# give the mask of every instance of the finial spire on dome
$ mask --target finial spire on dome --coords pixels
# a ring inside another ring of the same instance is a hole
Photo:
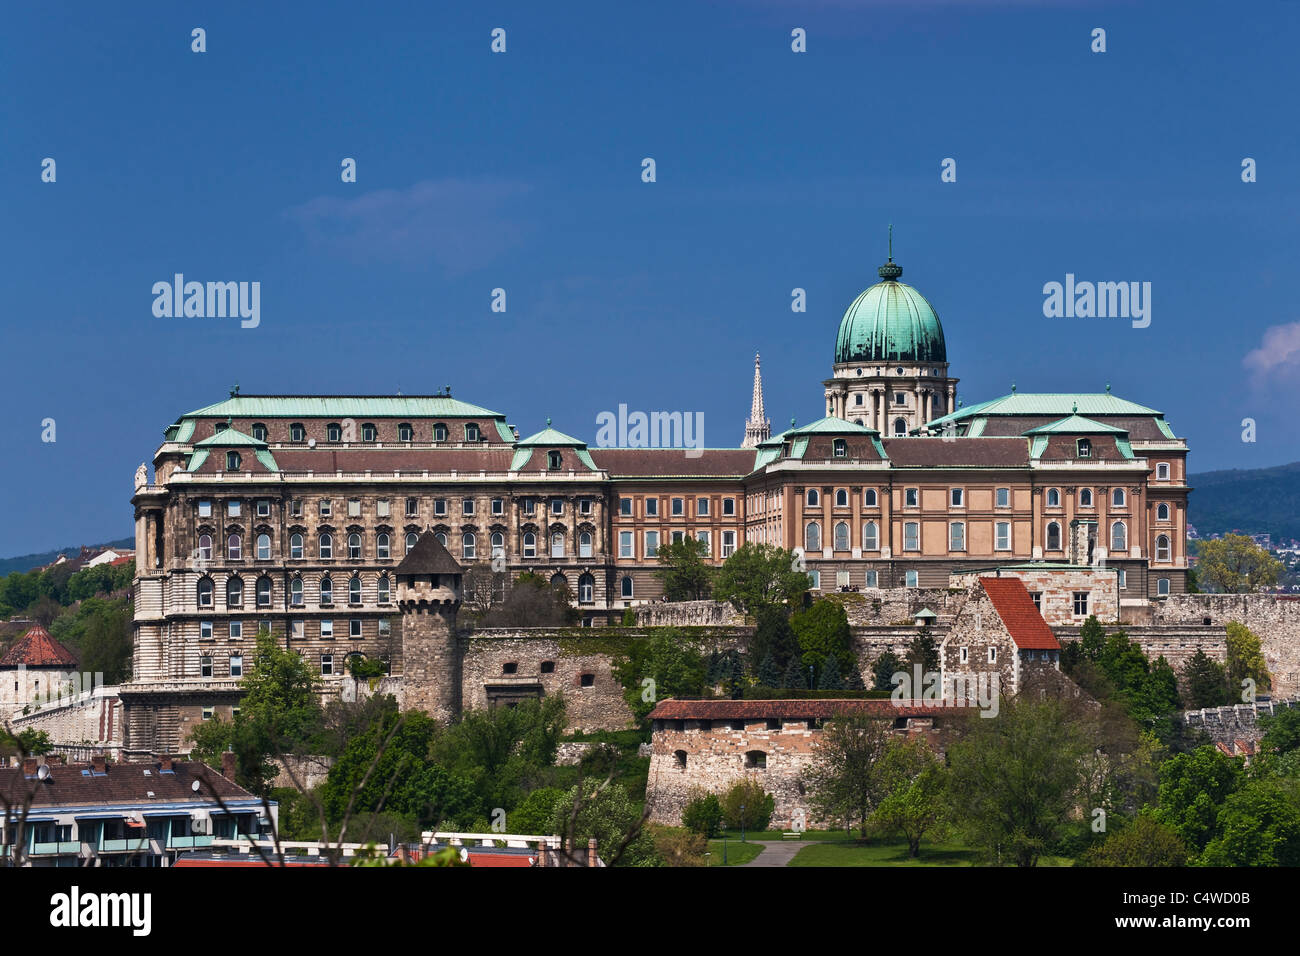
[[[1011,393],[1014,394],[1016,393],[1016,384],[1013,382],[1011,385]]]
[[[1078,408],[1077,401],[1072,404],[1072,414],[1077,414]]]
[[[546,420],[546,423],[548,428],[550,427],[552,423],[552,419],[548,416]]]
[[[886,264],[879,267],[878,274],[883,281],[892,281],[898,279],[902,273],[902,269],[894,262],[892,254],[892,222],[888,227],[888,260]]]

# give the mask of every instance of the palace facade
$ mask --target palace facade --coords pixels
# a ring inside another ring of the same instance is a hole
[[[385,657],[400,672],[395,569],[425,530],[433,533],[472,579],[504,582],[527,570],[569,587],[586,625],[608,624],[628,607],[660,598],[657,550],[687,535],[705,541],[716,565],[747,541],[800,549],[815,591],[948,586],[950,572],[1032,562],[1109,566],[1117,573],[1120,604],[1140,605],[1186,588],[1186,447],[1159,411],[1109,394],[1011,394],[970,406],[958,401],[938,315],[891,259],[839,322],[831,378],[822,384],[827,417],[770,434],[756,358],[751,411],[741,447],[732,449],[595,448],[548,425],[523,439],[505,415],[442,393],[422,396],[231,395],[176,419],[153,456],[153,481],[142,464],[135,482],[136,557],[134,678],[122,690],[130,737],[179,746],[185,724],[237,706],[240,680],[261,627],[302,651],[328,682],[342,674],[348,656]]]

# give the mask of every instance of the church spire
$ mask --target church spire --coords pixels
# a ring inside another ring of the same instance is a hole
[[[751,410],[750,416],[746,423],[744,440],[741,447],[748,448],[755,447],[761,442],[767,440],[770,436],[770,422],[765,416],[760,364],[760,356],[756,352]]]

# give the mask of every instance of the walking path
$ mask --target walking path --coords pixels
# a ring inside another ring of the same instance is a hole
[[[785,867],[800,850],[815,843],[795,840],[787,841],[762,841],[764,848],[760,854],[752,860],[740,865],[744,867]]]

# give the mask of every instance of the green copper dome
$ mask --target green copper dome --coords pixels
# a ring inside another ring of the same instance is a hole
[[[914,288],[898,280],[903,270],[891,259],[877,271],[883,281],[871,286],[859,295],[844,313],[837,337],[834,363],[873,362],[946,362],[946,347],[941,323],[930,303]]]

